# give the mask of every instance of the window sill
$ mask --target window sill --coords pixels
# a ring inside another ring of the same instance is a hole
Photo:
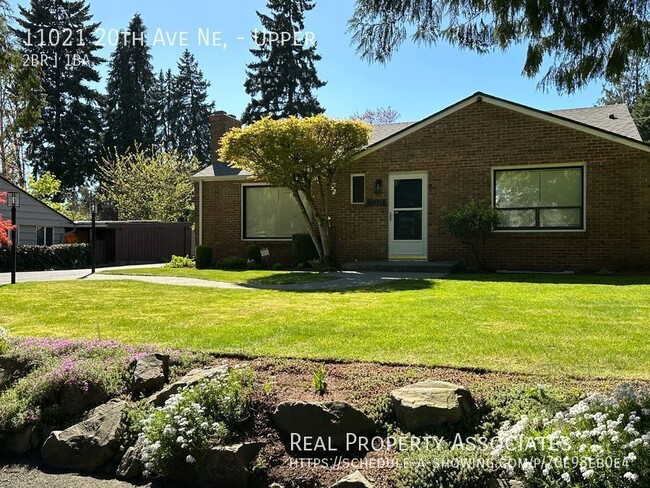
[[[514,233],[518,234],[525,233],[537,234],[558,233],[585,233],[587,229],[523,229],[519,230],[515,229],[500,229],[498,230],[492,230],[492,233],[496,234],[509,233]]]

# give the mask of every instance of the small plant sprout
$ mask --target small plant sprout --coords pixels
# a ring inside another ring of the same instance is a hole
[[[314,371],[313,376],[313,388],[316,393],[322,396],[327,392],[327,385],[326,372],[325,368],[322,364]]]

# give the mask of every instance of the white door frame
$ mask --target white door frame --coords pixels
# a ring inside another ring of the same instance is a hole
[[[391,260],[428,260],[428,172],[416,171],[418,172],[399,172],[389,173],[388,188],[389,201],[388,206],[388,258]],[[422,181],[422,241],[394,241],[394,184],[395,180],[404,179],[413,179],[419,177]],[[400,249],[396,242],[411,244],[412,250],[405,251],[404,249]]]

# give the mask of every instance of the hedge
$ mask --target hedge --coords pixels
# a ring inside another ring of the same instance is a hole
[[[310,234],[294,234],[292,237],[292,254],[294,265],[298,266],[301,265],[307,265],[311,261],[319,258],[319,256]]]
[[[55,269],[73,269],[90,267],[92,258],[91,248],[89,244],[82,243],[80,244],[63,244],[48,246],[17,246],[17,270],[22,272],[27,271],[41,271]],[[2,248],[0,251],[0,272],[9,272],[11,269],[11,248]]]

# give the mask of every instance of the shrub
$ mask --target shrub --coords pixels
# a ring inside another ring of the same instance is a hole
[[[271,268],[273,269],[271,270],[282,270],[283,268],[283,267],[282,263],[274,263]]]
[[[486,450],[451,446],[446,442],[442,441],[437,445],[432,441],[429,446],[422,442],[421,448],[408,451],[400,454],[400,466],[396,478],[396,487],[401,488],[478,488],[494,486],[495,469],[493,461]]]
[[[9,333],[8,329],[4,328],[5,327],[0,326],[0,355],[4,354],[7,350],[9,346],[8,345],[8,341]]]
[[[199,461],[203,450],[233,439],[249,414],[249,409],[253,387],[254,374],[250,368],[231,368],[221,376],[201,381],[197,385],[183,390],[169,398],[164,406],[153,411],[143,422],[142,438],[143,444],[141,459],[144,464],[145,475],[168,475],[178,462],[192,464]]]
[[[309,234],[294,234],[292,237],[292,255],[293,261],[295,266],[306,265],[309,261],[320,258],[319,257],[318,253]]]
[[[53,269],[73,269],[89,267],[91,265],[92,255],[90,245],[85,243],[79,244],[61,244],[49,246],[18,246],[16,251],[17,255],[17,265],[18,271],[41,271]],[[0,248],[0,272],[8,272],[11,268],[11,253],[9,248]]]
[[[446,225],[450,231],[461,243],[469,246],[473,253],[477,264],[479,268],[485,268],[485,242],[499,221],[499,216],[497,210],[493,209],[491,205],[480,201],[474,198],[470,198],[467,202],[452,210],[444,210],[442,217]]]
[[[252,245],[247,248],[247,256],[248,260],[252,260],[253,261],[259,265],[262,261],[261,252],[262,246],[260,245]]]
[[[330,256],[326,256],[322,258],[309,261],[308,263],[314,270],[319,271],[333,271],[336,269],[333,261]]]
[[[247,260],[244,258],[236,256],[227,257],[222,259],[218,261],[217,268],[224,270],[243,270],[247,269]]]
[[[208,269],[212,264],[213,255],[213,251],[212,247],[206,246],[197,246],[195,251],[196,257],[196,269]]]
[[[171,261],[163,266],[169,268],[194,268],[195,264],[194,260],[187,256],[180,256],[172,255]]]
[[[506,473],[524,478],[529,486],[560,487],[576,486],[587,487],[641,487],[650,477],[650,392],[626,386],[610,396],[595,394],[589,395],[570,408],[553,415],[543,411],[533,416],[524,415],[514,425],[509,422],[504,424],[498,434],[498,441],[492,455],[498,459]]]

